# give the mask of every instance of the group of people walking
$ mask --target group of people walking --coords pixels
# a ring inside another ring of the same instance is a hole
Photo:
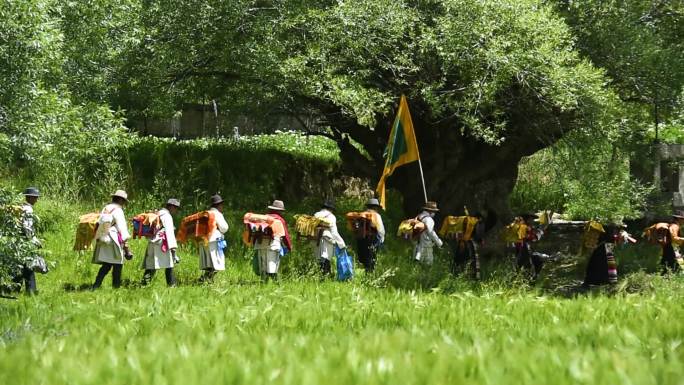
[[[100,265],[92,289],[98,289],[111,271],[113,288],[120,287],[123,262],[133,258],[128,242],[131,238],[124,211],[128,201],[127,193],[121,189],[112,194],[111,201],[99,212],[92,263]],[[176,286],[174,266],[180,262],[174,217],[182,206],[178,199],[172,198],[155,213],[158,217],[158,229],[149,237],[141,265],[143,272],[141,282],[144,286],[150,283],[158,270],[164,269],[167,286]],[[255,267],[264,280],[277,279],[281,258],[294,248],[286,220],[282,215],[286,207],[280,199],[267,206],[266,215],[274,225],[269,226],[270,231],[249,241],[255,252]],[[484,225],[482,215],[477,214],[451,218],[453,223],[447,221],[440,232],[449,235],[449,224],[462,229],[447,241],[453,251],[452,271],[456,273],[469,268],[474,279],[480,279],[480,261],[479,250],[484,242]],[[224,202],[220,195],[210,197],[207,213],[211,216],[211,226],[205,242],[198,242],[199,256],[200,282],[210,282],[218,272],[226,269],[225,251],[227,247],[225,236],[230,227],[223,214]],[[615,283],[617,279],[616,261],[613,252],[615,245],[627,242],[636,242],[620,226],[608,225],[601,228],[587,266],[585,284]],[[514,236],[509,241],[509,249],[515,256],[516,264],[520,269],[530,271],[532,279],[538,278],[544,263],[541,254],[533,251],[532,245],[544,236],[544,228],[536,224],[537,214],[521,214],[507,227]],[[313,251],[322,275],[332,274],[332,263],[348,246],[338,230],[335,203],[327,199],[313,217],[325,224],[313,239]],[[356,237],[355,243],[358,260],[365,270],[371,272],[375,269],[378,251],[385,241],[386,231],[380,213],[382,209],[376,198],[367,201],[363,217],[368,218],[371,229]],[[431,265],[434,260],[434,247],[442,248],[445,243],[440,237],[435,227],[435,216],[439,211],[436,202],[426,202],[412,224],[421,229],[414,238],[413,259],[420,264]],[[674,214],[671,223],[653,225],[654,231],[665,228],[661,262],[665,271],[676,271],[680,269],[681,257],[677,248],[684,243],[684,238],[679,236],[680,226],[684,221],[684,215]],[[36,188],[27,188],[24,192],[26,202],[22,206],[23,236],[38,244],[33,221],[33,207],[40,196]],[[36,293],[35,269],[30,259],[17,270],[15,282],[25,282],[27,293]]]

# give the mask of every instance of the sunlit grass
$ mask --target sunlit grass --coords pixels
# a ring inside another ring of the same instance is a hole
[[[392,243],[382,257],[378,276],[368,277],[362,272],[349,284],[320,279],[314,274],[306,274],[308,247],[298,242],[300,250],[284,263],[284,275],[278,283],[261,284],[251,271],[248,252],[236,242],[232,245],[228,270],[219,274],[212,285],[198,285],[197,259],[188,248],[178,269],[181,287],[168,289],[160,273],[151,287],[142,288],[137,284],[142,274],[139,265],[145,241],[133,242],[136,258],[124,267],[125,288],[113,291],[109,277],[99,292],[77,290],[93,281],[97,266],[90,264],[90,254],[79,255],[70,251],[75,219],[86,207],[44,201],[43,211],[55,210],[46,226],[46,247],[57,264],[47,276],[39,276],[40,296],[0,301],[0,384],[186,384],[190,383],[371,384],[537,383],[542,384],[680,384],[684,369],[682,282],[680,278],[664,279],[639,273],[622,279],[642,282],[649,287],[634,294],[597,290],[568,297],[526,285],[495,265],[489,266],[486,280],[479,284],[444,274],[444,260],[431,269],[411,264],[405,244]],[[233,240],[239,231],[236,226],[231,234]]]

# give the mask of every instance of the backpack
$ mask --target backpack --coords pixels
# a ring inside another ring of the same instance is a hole
[[[250,213],[246,213],[243,217],[243,222],[245,226],[245,230],[243,232],[243,242],[247,245],[253,245],[259,242],[263,239],[273,239],[273,231],[272,226],[275,220],[272,216],[266,215]]]
[[[111,237],[110,232],[112,226],[114,222],[114,218],[112,214],[115,209],[105,211],[99,214],[95,235],[96,240],[106,244],[110,244],[113,240]]]
[[[372,237],[377,234],[377,227],[373,224],[374,217],[373,213],[367,211],[363,212],[350,212],[346,214],[347,226],[356,239],[367,239]]]
[[[504,242],[509,243],[519,243],[523,241],[527,238],[528,229],[528,225],[526,225],[522,219],[515,219],[512,223],[508,225],[502,230],[501,237]]]
[[[582,240],[582,246],[584,250],[593,250],[598,244],[598,240],[600,235],[605,232],[605,231],[601,223],[594,221],[590,221],[585,224]]]
[[[330,227],[330,223],[324,219],[318,218],[312,215],[295,215],[295,232],[300,236],[312,240],[316,240],[320,238],[322,234],[323,230]]]
[[[671,242],[670,226],[668,223],[660,222],[662,223],[657,223],[649,227],[644,230],[643,237],[647,239],[650,243],[654,244],[658,244],[662,246],[666,245]]]
[[[140,238],[145,237],[150,238],[154,237],[161,227],[162,227],[160,217],[157,212],[151,212],[139,214],[132,219],[133,231],[133,238]]]
[[[417,240],[420,236],[426,229],[425,224],[416,217],[416,218],[407,219],[401,222],[397,232],[397,236],[407,240]]]
[[[444,219],[438,235],[446,239],[462,240],[467,241],[472,239],[475,228],[479,221],[479,218],[468,216],[449,216]]]
[[[185,217],[181,222],[176,237],[179,243],[184,243],[190,241],[208,243],[209,238],[213,232],[217,227],[214,213],[210,211],[202,211]]]
[[[94,212],[79,216],[79,222],[76,229],[75,240],[73,248],[74,251],[84,251],[90,249],[92,243],[95,237],[99,217],[101,213]]]

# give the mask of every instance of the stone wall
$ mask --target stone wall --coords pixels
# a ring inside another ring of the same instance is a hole
[[[133,130],[145,135],[151,135],[161,137],[176,137],[186,139],[205,137],[225,137],[234,136],[236,129],[242,135],[251,135],[279,130],[303,130],[302,126],[296,119],[285,116],[275,116],[264,119],[267,124],[258,124],[245,116],[232,114],[220,110],[216,105],[186,104],[176,116],[162,119],[129,119],[127,125]]]

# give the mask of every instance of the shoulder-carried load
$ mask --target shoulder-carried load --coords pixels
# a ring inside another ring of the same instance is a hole
[[[350,212],[346,214],[347,227],[354,235],[358,239],[365,239],[374,236],[378,233],[378,227],[377,218],[375,214],[369,211],[365,211],[363,212]]]
[[[593,250],[598,245],[598,241],[601,234],[606,232],[602,224],[596,221],[588,221],[585,225],[582,238],[582,246],[584,250]]]
[[[303,215],[295,215],[295,231],[299,236],[314,240],[319,238],[323,230],[330,227],[331,225],[328,221],[322,218],[318,218],[312,215],[301,214]]]
[[[654,244],[665,245],[671,242],[672,237],[671,236],[670,224],[666,223],[657,223],[649,227],[644,230],[643,237],[649,242]]]
[[[245,230],[243,232],[243,242],[247,245],[251,245],[263,239],[272,239],[276,236],[285,236],[285,231],[282,222],[270,215],[262,214],[246,213],[243,218],[243,222],[245,226]]]
[[[110,209],[99,214],[96,227],[95,238],[99,241],[106,244],[110,244],[114,241],[110,234],[110,230],[114,223],[114,218],[113,214],[114,209]]]
[[[100,213],[95,212],[82,215],[79,218],[79,222],[76,230],[75,241],[73,248],[74,251],[84,251],[90,249],[92,243],[95,238],[95,234],[98,226],[98,222],[100,215]]]
[[[472,239],[474,234],[475,228],[479,221],[478,218],[470,216],[447,216],[444,220],[440,229],[439,234],[442,238],[467,241]]]
[[[161,221],[159,216],[157,212],[150,212],[146,213],[142,213],[137,215],[132,219],[133,231],[133,238],[140,238],[144,237],[151,238],[155,236],[158,231],[161,227]]]
[[[422,233],[427,229],[424,223],[416,218],[410,218],[412,219],[407,219],[401,222],[397,232],[397,236],[407,240],[417,240]]]
[[[217,227],[214,213],[210,211],[202,211],[186,217],[181,221],[176,237],[178,242],[184,243],[190,240],[197,242],[207,243],[212,233]]]
[[[504,242],[509,243],[518,243],[523,241],[527,237],[528,229],[528,225],[524,223],[523,219],[517,218],[510,224],[505,227],[502,231],[502,238]]]

